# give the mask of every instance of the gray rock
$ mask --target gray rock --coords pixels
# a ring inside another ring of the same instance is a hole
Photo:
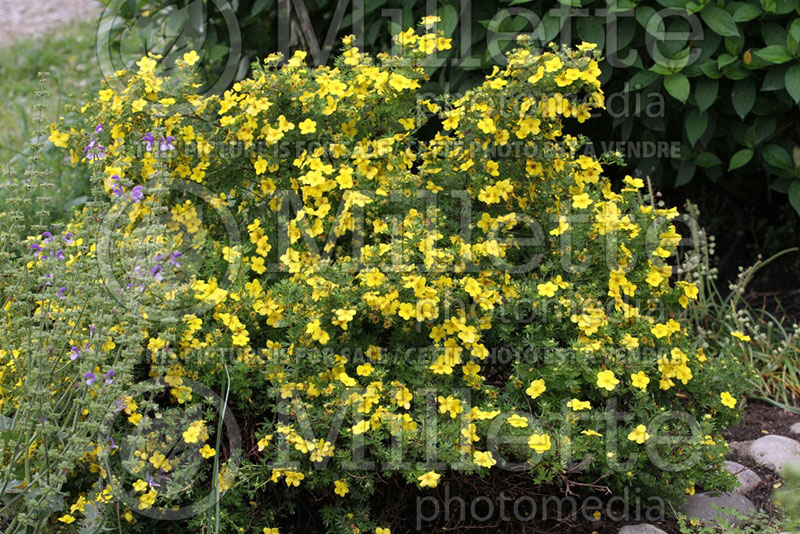
[[[618,534],[666,534],[664,531],[652,525],[648,524],[640,524],[638,525],[630,525],[622,527],[618,532]]]
[[[790,427],[790,432],[796,434],[800,434],[800,423],[796,423]]]
[[[754,441],[750,446],[748,450],[748,455],[752,457],[758,464],[769,468],[781,474],[791,464],[800,464],[800,442],[784,436],[774,435],[768,435]]]
[[[719,522],[723,520],[732,525],[737,525],[740,521],[736,516],[749,516],[755,514],[755,507],[749,499],[737,493],[725,492],[727,493],[701,493],[689,497],[684,505],[683,510],[689,519],[694,519],[704,522]]]
[[[743,441],[741,442],[729,442],[729,448],[730,450],[741,455],[747,455],[749,448],[753,441]]]
[[[725,461],[723,465],[725,469],[735,475],[738,479],[739,485],[734,491],[734,492],[745,495],[757,487],[762,480],[760,476],[750,469],[738,463],[729,461]]]

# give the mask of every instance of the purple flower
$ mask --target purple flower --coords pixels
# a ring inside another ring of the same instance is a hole
[[[106,157],[105,148],[104,146],[94,139],[94,135],[92,135],[90,141],[84,149],[84,153],[85,157],[89,160],[97,160],[102,159]]]
[[[75,360],[80,356],[80,352],[78,348],[74,345],[71,349],[70,360],[74,361]]]
[[[118,448],[115,443],[113,439],[113,437],[109,437],[108,440],[110,445],[110,449],[116,449]]]
[[[125,401],[124,403],[123,399],[118,399],[117,401],[117,405],[115,411],[118,412],[123,410],[126,406]]]
[[[85,373],[84,378],[86,379],[85,381],[86,385],[92,385],[96,380],[96,378],[94,374],[90,371],[90,372]]]
[[[182,265],[176,260],[182,255],[180,251],[172,253],[172,256],[168,261],[169,264],[175,267],[179,267]]]
[[[62,286],[58,291],[57,294],[58,298],[62,299],[66,299],[66,298],[65,294],[67,290],[66,286]]]
[[[123,189],[119,182],[120,181],[120,177],[116,174],[115,174],[111,176],[112,180],[116,182],[112,190],[112,192],[115,196],[119,197],[123,193]]]
[[[154,481],[150,473],[148,473],[150,472],[146,473],[146,480],[148,484],[149,484],[151,488],[158,487],[159,487],[159,484]]]
[[[113,377],[115,374],[113,370],[110,370],[106,373],[105,378],[105,384],[110,385],[113,381]]]
[[[169,135],[166,139],[163,137],[161,138],[160,143],[159,150],[162,152],[175,150],[174,140],[174,136]]]
[[[65,258],[65,256],[63,250],[58,250],[56,254],[56,257],[60,260],[64,260]]]
[[[47,231],[46,231],[42,233],[42,236],[46,245],[48,243],[53,240],[52,239],[53,236],[51,232]]]
[[[42,250],[40,245],[36,243],[34,243],[30,245],[30,250],[34,251],[34,256],[38,256],[38,255],[41,251]]]
[[[90,337],[94,334],[95,330],[95,326],[93,325],[89,325],[89,333]]]
[[[95,132],[98,133],[102,132],[103,130],[103,128],[102,124],[98,124],[95,129]]]
[[[69,232],[65,234],[63,239],[66,244],[68,245],[72,245],[74,241],[73,238],[73,234],[70,232]]]
[[[141,201],[144,197],[143,191],[143,187],[140,185],[136,185],[131,191],[131,196],[135,202],[137,202]]]
[[[152,134],[153,133],[148,132],[143,136],[141,140],[145,143],[147,152],[148,151],[152,151],[155,140]]]

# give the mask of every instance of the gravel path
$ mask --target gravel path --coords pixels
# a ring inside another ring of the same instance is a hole
[[[2,23],[0,27],[0,45],[4,45],[22,38],[45,34],[52,31],[58,27],[76,20],[89,20],[95,18],[99,13],[102,6],[97,0],[0,0],[0,19]]]

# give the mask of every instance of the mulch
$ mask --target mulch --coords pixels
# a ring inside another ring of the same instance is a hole
[[[743,419],[740,424],[730,427],[723,435],[728,442],[754,440],[768,434],[782,435],[797,440],[798,435],[790,433],[789,429],[794,424],[800,422],[800,415],[789,412],[770,404],[759,401],[748,401],[744,411]]]

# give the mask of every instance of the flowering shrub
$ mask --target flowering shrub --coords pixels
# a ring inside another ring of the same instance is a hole
[[[23,488],[38,484],[54,456],[66,455],[51,469],[64,503],[41,501],[36,520],[62,525],[120,521],[135,531],[158,519],[186,520],[220,530],[291,527],[297,503],[310,497],[328,531],[355,532],[403,525],[376,504],[388,481],[428,492],[456,473],[483,476],[499,470],[530,473],[530,483],[561,490],[638,488],[642,493],[677,500],[699,488],[727,487],[731,477],[717,472],[727,447],[720,432],[737,414],[749,374],[731,355],[706,353],[685,319],[699,289],[691,279],[679,279],[677,210],[654,205],[642,179],[628,177],[616,188],[602,174],[601,160],[579,154],[583,139],[561,134],[563,120],[588,120],[592,108],[603,106],[596,52],[590,44],[533,55],[525,39],[507,56],[509,64],[459,99],[419,100],[424,57],[451,44],[440,34],[408,32],[396,36],[403,56],[365,56],[347,40],[335,67],[309,69],[301,51],[278,68],[281,58],[272,55],[225,95],[201,98],[193,93],[193,52],[185,55],[175,78],[159,77],[157,57],[142,57],[136,73],[120,72],[83,109],[87,133],[52,128],[50,139],[94,172],[98,196],[67,229],[83,247],[59,260],[55,235],[30,238],[23,295],[5,286],[3,320],[10,326],[33,307],[32,317],[3,341],[4,383],[10,385],[2,413],[37,409],[41,390],[75,399],[43,426],[29,425],[24,451],[3,449]],[[55,374],[31,374],[33,358],[52,366]],[[25,380],[38,380],[39,391],[25,393]],[[26,335],[42,324],[45,331],[32,340]],[[442,128],[426,136],[425,123]],[[14,525],[33,521],[24,513]]]

